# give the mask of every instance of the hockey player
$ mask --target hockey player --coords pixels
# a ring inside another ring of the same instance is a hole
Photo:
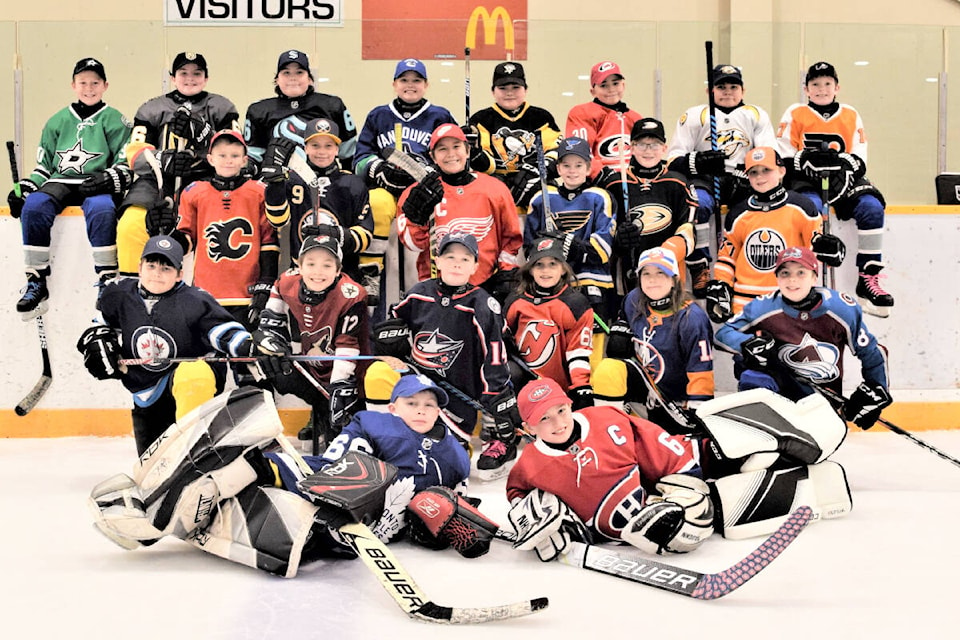
[[[435,272],[434,257],[436,243],[447,234],[462,233],[475,236],[479,247],[479,265],[469,280],[471,284],[483,286],[502,302],[517,285],[518,254],[523,240],[515,206],[509,192],[502,182],[484,174],[471,171],[468,161],[469,150],[465,135],[458,125],[442,124],[433,131],[430,141],[430,155],[438,170],[430,172],[424,180],[408,188],[399,199],[398,236],[407,247],[420,252],[417,263],[420,279],[427,279]]]
[[[858,230],[858,248],[856,259],[858,274],[856,294],[866,313],[887,318],[894,303],[893,297],[882,288],[879,281],[884,265],[881,260],[885,207],[884,197],[865,176],[867,159],[867,142],[859,113],[850,105],[838,103],[839,81],[835,67],[827,62],[817,62],[809,68],[806,75],[804,91],[808,99],[807,104],[796,103],[787,108],[781,120],[778,131],[778,148],[787,165],[787,183],[790,188],[810,198],[817,210],[822,210],[824,194],[834,206],[839,220],[854,219]],[[826,172],[830,180],[828,194],[821,193],[821,172]]]
[[[719,251],[714,273],[715,280],[709,281],[706,292],[706,311],[713,322],[724,322],[750,301],[776,290],[775,264],[778,253],[788,246],[810,246],[821,261],[832,266],[839,266],[846,251],[842,241],[835,236],[822,234],[822,219],[808,199],[784,188],[782,182],[786,171],[778,153],[772,147],[759,147],[749,151],[745,160],[746,171],[753,194],[730,211],[725,220],[725,240]]]
[[[116,208],[114,198],[125,191],[132,178],[124,156],[124,147],[130,134],[130,124],[120,112],[101,101],[108,85],[103,64],[94,58],[85,58],[77,62],[73,70],[71,86],[78,100],[53,115],[44,126],[37,152],[37,164],[29,176],[20,180],[7,197],[12,218],[21,218],[22,234],[27,282],[15,307],[25,321],[46,313],[49,295],[47,280],[51,272],[51,232],[55,219],[67,206],[78,205],[82,207],[88,239],[92,248],[95,271],[101,284],[116,277],[118,270],[116,240]]]
[[[223,96],[207,92],[208,66],[203,54],[181,51],[175,57],[169,73],[175,89],[164,95],[150,99],[139,107],[135,116],[127,154],[129,160],[146,147],[153,151],[158,159],[157,166],[141,166],[133,160],[130,165],[137,177],[120,204],[117,228],[117,245],[120,275],[135,278],[142,249],[150,235],[168,234],[176,227],[179,192],[193,181],[211,178],[213,171],[206,158],[210,140],[215,132],[226,129],[240,130],[239,115],[234,104]],[[146,165],[146,157],[140,159]]]
[[[646,402],[646,417],[672,434],[689,433],[689,428],[680,424],[649,394],[641,367],[645,369],[661,394],[688,412],[714,396],[713,356],[712,352],[713,332],[710,322],[704,311],[688,297],[679,277],[679,262],[669,249],[658,247],[642,252],[637,264],[638,286],[625,298],[621,316],[611,327],[605,358],[597,365],[591,378],[599,403],[624,408],[624,402]]]
[[[650,553],[693,551],[712,533],[714,512],[707,486],[700,478],[698,467],[688,442],[669,435],[653,423],[610,407],[590,407],[574,412],[569,398],[554,380],[542,379],[528,383],[519,393],[518,401],[525,428],[537,438],[525,447],[507,480],[506,493],[512,506],[507,516],[519,535],[515,547],[522,550],[535,550],[541,561],[550,561],[565,550],[570,541],[615,540],[626,542]]]
[[[628,108],[623,101],[625,90],[625,79],[618,64],[610,61],[602,61],[592,67],[590,77],[592,101],[575,106],[568,113],[565,128],[565,137],[576,137],[586,140],[590,146],[592,158],[590,177],[595,179],[603,167],[622,169],[628,161],[628,136],[634,123],[642,118],[640,114]]]
[[[84,331],[77,344],[89,372],[98,379],[119,379],[133,395],[132,421],[138,455],[142,454],[172,423],[225,389],[226,364],[202,362],[167,363],[166,358],[201,357],[213,350],[231,356],[250,356],[252,347],[251,335],[205,291],[182,283],[183,248],[173,237],[158,235],[149,239],[144,248],[137,279],[124,279],[104,288],[100,304],[102,321]],[[121,358],[152,359],[157,362],[123,368],[119,363]]]

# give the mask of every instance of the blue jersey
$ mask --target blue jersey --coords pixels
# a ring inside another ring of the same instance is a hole
[[[407,117],[395,108],[394,103],[378,106],[369,112],[359,135],[354,158],[354,172],[362,176],[366,175],[369,163],[379,157],[381,149],[396,146],[395,125],[401,125],[401,137],[402,151],[420,160],[427,166],[431,163],[428,152],[431,134],[438,125],[457,122],[447,109],[426,101],[421,108]]]

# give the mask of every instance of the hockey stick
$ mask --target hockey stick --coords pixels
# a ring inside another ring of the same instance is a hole
[[[395,147],[386,147],[380,151],[383,159],[391,164],[404,171],[416,181],[421,182],[430,172],[427,168],[402,150]],[[429,260],[431,277],[436,277],[437,273],[436,262],[436,248],[438,240],[435,231],[431,228],[435,219],[432,213],[427,223],[429,240]],[[401,245],[398,249],[398,253],[406,248],[401,238],[397,240]],[[401,276],[403,271],[401,268]]]
[[[813,511],[809,506],[799,506],[778,529],[750,554],[729,568],[718,573],[704,573],[679,567],[642,556],[623,553],[608,547],[571,542],[571,551],[559,555],[560,562],[654,587],[699,600],[713,600],[730,594],[763,570],[792,543],[812,519]]]
[[[121,359],[118,364],[127,366],[150,365],[163,365],[190,362],[227,363],[252,363],[257,361],[258,357],[252,356],[205,356],[196,357],[144,358],[135,358]],[[342,360],[350,361],[380,360],[385,361],[393,367],[392,361],[399,361],[398,359],[387,356],[359,355],[289,355],[284,357],[294,362],[325,362]]]
[[[692,433],[704,433],[705,429],[703,424],[693,420],[672,400],[665,397],[650,372],[642,361],[638,359],[636,368],[640,373],[648,392],[648,398],[653,398],[677,424],[686,428]],[[640,339],[635,337],[633,341],[638,344],[643,345],[644,343]]]
[[[464,58],[465,62],[464,66],[465,82],[464,88],[465,108],[465,118],[464,122],[468,124],[471,114],[471,107],[470,103],[471,93],[470,57],[471,51],[470,47],[465,47],[464,52]]]
[[[711,150],[719,151],[715,100],[713,92],[713,41],[706,41],[705,45],[708,92],[708,101],[710,134]],[[714,176],[713,182],[714,214],[717,242],[718,253],[723,242],[723,228],[720,197],[720,176]]]
[[[823,231],[825,235],[830,235],[830,216],[829,193],[829,171],[834,170],[839,170],[840,167],[821,168],[819,170],[821,181],[820,185],[822,202],[821,207],[821,215],[823,222]],[[831,289],[836,289],[836,280],[834,267],[825,264],[824,277],[826,286]],[[825,151],[829,148],[828,143],[825,141],[821,143],[821,149]]]
[[[538,130],[535,135],[535,139],[538,167],[541,190],[541,196],[543,207],[545,229],[550,234],[563,233],[558,227],[550,202],[550,195],[548,187],[546,163],[541,131]],[[565,242],[565,249],[569,249]]]

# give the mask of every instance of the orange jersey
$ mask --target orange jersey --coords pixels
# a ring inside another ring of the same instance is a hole
[[[589,176],[594,179],[605,165],[618,170],[623,162],[626,167],[631,157],[630,142],[629,137],[633,124],[643,118],[640,114],[630,109],[622,113],[593,101],[574,106],[568,113],[565,129],[565,137],[578,137],[587,141],[591,149],[592,159]]]
[[[822,142],[827,142],[830,148],[837,151],[853,154],[867,162],[867,144],[862,121],[858,112],[847,104],[840,104],[837,112],[828,118],[806,104],[797,103],[790,106],[785,112],[779,125],[777,134],[779,151],[782,157],[788,158],[796,155],[797,151],[806,148],[820,149]]]

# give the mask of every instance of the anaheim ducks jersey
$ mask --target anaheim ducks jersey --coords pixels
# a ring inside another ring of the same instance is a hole
[[[810,247],[814,233],[821,232],[822,218],[808,199],[796,193],[781,188],[771,201],[761,201],[756,194],[731,209],[725,220],[726,232],[715,266],[715,278],[731,285],[734,291],[733,306],[738,313],[749,301],[777,290],[775,262],[780,251],[791,246]]]
[[[378,158],[382,149],[397,146],[395,129],[398,124],[401,129],[401,150],[425,165],[430,165],[429,150],[430,137],[434,129],[442,124],[449,123],[456,124],[456,120],[446,108],[424,101],[423,107],[409,114],[401,112],[393,102],[376,107],[368,114],[358,137],[353,166],[354,170],[358,175],[365,176],[370,162]]]
[[[717,148],[725,153],[727,173],[733,172],[738,166],[743,164],[746,151],[754,147],[765,146],[776,148],[777,139],[768,114],[759,106],[748,104],[742,104],[728,112],[718,107],[715,111],[717,130]],[[712,149],[709,112],[709,105],[697,105],[687,110],[679,119],[667,152],[668,163],[679,157],[695,151],[707,151]]]
[[[542,377],[554,379],[566,390],[590,385],[590,357],[593,351],[593,310],[587,298],[568,285],[564,285],[555,294],[541,296],[529,293],[511,295],[506,301],[504,317],[520,356],[535,373]]]
[[[855,108],[845,104],[840,104],[836,112],[827,117],[807,104],[797,103],[788,107],[781,119],[777,133],[779,154],[786,159],[795,156],[798,151],[805,148],[820,149],[824,141],[835,151],[853,154],[867,162],[867,143],[861,118]]]
[[[604,166],[617,168],[630,157],[630,134],[633,124],[644,117],[621,102],[613,107],[594,101],[574,106],[568,113],[565,129],[565,137],[580,137],[589,143],[592,155],[590,177],[595,178]]]
[[[247,287],[258,282],[262,276],[276,275],[279,250],[275,229],[267,221],[264,202],[264,184],[248,179],[236,189],[220,191],[209,181],[192,182],[183,192],[180,200],[178,229],[189,237],[195,252],[195,260],[193,284],[209,292],[221,304],[227,306],[247,305],[251,299]],[[261,274],[261,257],[273,267]]]
[[[480,135],[480,145],[493,159],[493,174],[502,177],[517,171],[522,163],[537,166],[536,133],[540,133],[544,151],[548,152],[556,148],[561,136],[559,128],[552,114],[543,108],[526,103],[514,114],[507,113],[496,104],[475,113],[469,118],[469,123],[477,127]]]

